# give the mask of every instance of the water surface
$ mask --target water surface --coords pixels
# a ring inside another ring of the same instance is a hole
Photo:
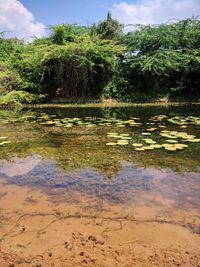
[[[52,108],[15,111],[0,111],[0,142],[5,142],[0,147],[0,176],[6,183],[40,188],[49,192],[54,189],[66,190],[65,192],[77,192],[120,205],[142,202],[148,205],[163,205],[162,201],[149,198],[148,195],[159,195],[164,199],[169,201],[174,207],[184,209],[199,209],[200,186],[200,144],[198,140],[200,136],[199,126],[200,114],[198,105],[191,106],[172,106],[109,108]],[[167,143],[169,139],[186,146],[181,149],[152,148],[151,141],[146,143],[151,138],[157,145],[170,144],[169,148],[174,143]],[[183,134],[188,134],[189,138],[173,137],[164,137],[160,134],[164,131],[176,132]],[[114,138],[108,133],[115,133],[124,135],[126,144],[112,146],[108,144],[122,140],[118,138]],[[143,143],[145,147],[151,146],[150,150],[140,151],[134,145]]]

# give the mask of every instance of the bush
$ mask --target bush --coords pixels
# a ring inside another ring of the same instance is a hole
[[[10,105],[19,106],[23,104],[28,104],[40,101],[45,97],[41,95],[36,95],[23,91],[15,91],[15,90],[10,92],[5,95],[0,96],[0,105],[6,105],[6,106]]]

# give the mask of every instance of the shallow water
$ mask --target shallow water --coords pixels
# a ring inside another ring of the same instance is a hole
[[[198,105],[192,106],[143,107],[109,108],[67,108],[37,109],[18,111],[0,111],[0,142],[9,141],[0,146],[0,176],[5,183],[39,188],[51,194],[51,189],[57,189],[60,195],[63,189],[67,192],[76,192],[120,205],[143,203],[147,205],[164,205],[161,200],[147,197],[147,195],[159,196],[168,201],[176,208],[199,210],[200,186],[200,143],[198,139],[200,135],[199,126],[200,114]],[[133,144],[143,142],[144,146],[148,146],[143,139],[150,139],[161,145],[166,144],[166,140],[174,138],[165,138],[159,134],[165,130],[193,135],[197,142],[178,137],[178,142],[187,146],[182,149],[173,151],[163,148],[155,148],[143,151],[136,150]],[[124,145],[109,146],[109,143],[116,142],[116,138],[107,135],[111,133],[126,134],[129,138]],[[70,196],[70,202],[77,201]],[[176,116],[175,123],[170,120]],[[146,136],[142,133],[150,133]]]

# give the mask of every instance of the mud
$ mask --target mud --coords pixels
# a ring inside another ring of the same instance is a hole
[[[63,267],[74,266],[95,266],[99,267],[118,266],[130,267],[135,266],[200,266],[200,215],[198,210],[193,209],[187,210],[175,208],[171,201],[154,194],[147,193],[146,197],[151,205],[147,205],[143,202],[126,205],[112,204],[105,200],[100,200],[84,193],[70,192],[74,199],[78,199],[75,204],[62,197],[59,190],[48,192],[26,186],[8,185],[1,182],[0,187],[0,267],[17,266],[23,267],[28,266],[49,266]]]

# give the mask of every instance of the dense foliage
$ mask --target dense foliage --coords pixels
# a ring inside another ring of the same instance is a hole
[[[48,37],[36,39],[29,43],[13,38],[7,39],[2,36],[0,38],[0,105],[5,100],[5,96],[9,93],[7,99],[12,98],[12,103],[19,102],[29,102],[45,99],[39,95],[44,95],[46,100],[59,99],[67,100],[74,98],[98,98],[102,97],[113,98],[120,100],[145,100],[145,99],[166,97],[170,98],[179,97],[183,99],[200,97],[200,20],[196,18],[187,19],[180,22],[157,25],[137,26],[136,30],[124,34],[123,25],[113,19],[109,12],[107,19],[89,27],[72,24],[61,24],[50,27],[50,33]]]
[[[166,24],[158,26],[141,26],[138,31],[126,34],[125,41],[128,46],[128,50],[123,69],[126,69],[126,78],[128,78],[129,84],[133,89],[152,94],[152,93],[173,96],[196,96],[192,94],[200,93],[199,87],[200,83],[199,75],[200,73],[200,20],[188,19],[176,23]]]

